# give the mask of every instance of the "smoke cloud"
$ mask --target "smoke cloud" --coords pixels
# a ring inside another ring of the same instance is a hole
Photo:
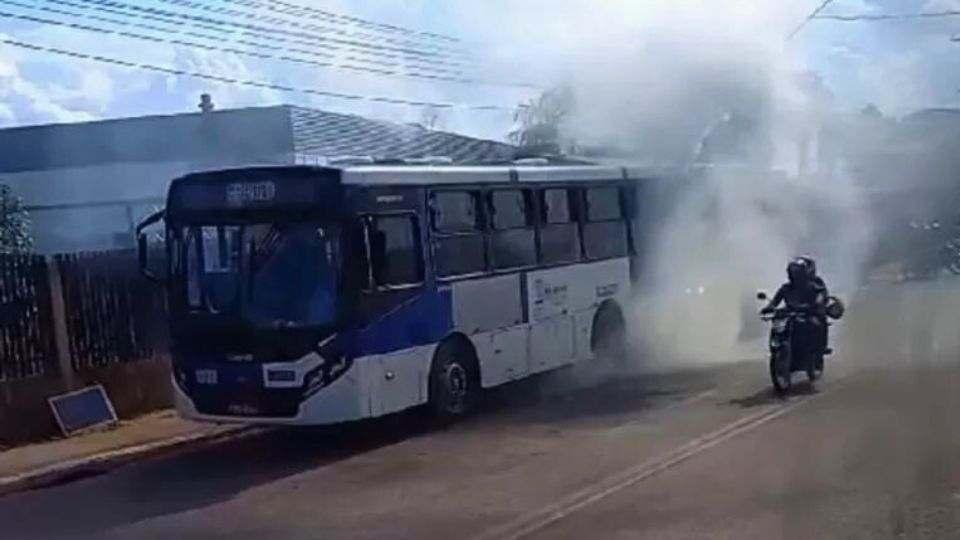
[[[563,127],[565,135],[584,147],[611,150],[632,162],[680,167],[690,179],[663,211],[668,219],[645,254],[647,273],[634,309],[637,333],[646,350],[645,361],[711,363],[762,356],[765,329],[757,319],[756,290],[774,290],[785,278],[785,265],[793,255],[809,254],[818,260],[820,272],[834,291],[849,293],[857,287],[870,246],[872,225],[855,186],[841,171],[816,171],[816,135],[832,111],[829,93],[805,72],[802,52],[789,49],[784,38],[801,17],[768,2],[737,6],[703,2],[645,3],[643,16],[634,20],[625,4],[624,24],[608,25],[603,33],[580,36],[579,46],[571,48],[562,81],[574,91],[578,108]]]

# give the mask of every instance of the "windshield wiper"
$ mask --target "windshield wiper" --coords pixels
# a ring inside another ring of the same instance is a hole
[[[282,237],[280,229],[274,224],[257,246],[255,239],[251,236],[250,242],[251,260],[251,270],[253,274],[258,270],[277,252],[278,248],[282,243]]]

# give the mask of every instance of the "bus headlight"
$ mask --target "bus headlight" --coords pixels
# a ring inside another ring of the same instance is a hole
[[[307,394],[313,393],[326,386],[332,383],[346,372],[352,364],[352,361],[346,357],[342,356],[335,359],[326,359],[311,371],[305,374],[304,381],[304,389]]]
[[[274,383],[290,383],[296,381],[297,373],[295,370],[270,370],[267,375],[268,381]]]

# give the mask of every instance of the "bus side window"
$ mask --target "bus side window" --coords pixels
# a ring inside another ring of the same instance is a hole
[[[585,221],[583,231],[583,241],[587,258],[594,260],[627,256],[628,252],[627,225],[624,219],[624,211],[619,188],[611,186],[586,189],[586,204]]]
[[[484,217],[480,203],[480,193],[475,190],[444,189],[431,193],[430,200],[433,252],[437,276],[441,278],[450,278],[480,273],[486,270],[485,238],[483,232]]]
[[[577,262],[580,258],[580,238],[579,229],[576,218],[577,205],[576,200],[577,191],[573,189],[561,188],[549,188],[539,192],[541,213],[540,254],[540,262],[547,265]]]
[[[536,255],[533,202],[530,190],[512,189],[497,189],[489,193],[488,198],[492,226],[491,241],[493,267],[502,270],[526,267],[535,265],[537,261]]]
[[[375,229],[370,232],[369,238],[370,242],[371,267],[374,283],[381,285],[389,284],[390,280],[390,275],[389,266],[390,260],[387,254],[387,243],[386,232]]]
[[[380,287],[390,287],[419,284],[423,282],[423,269],[418,226],[415,215],[381,215],[367,218],[364,234],[367,246],[369,265],[369,275],[374,281],[368,289]]]
[[[431,195],[431,211],[434,230],[443,233],[471,233],[480,229],[482,225],[479,211],[479,193],[472,191],[450,191],[437,191]]]
[[[371,217],[361,217],[358,221],[350,224],[344,229],[346,241],[342,251],[344,283],[351,287],[355,287],[360,290],[369,291],[373,289],[373,281],[370,261],[371,253],[368,243],[368,235]]]

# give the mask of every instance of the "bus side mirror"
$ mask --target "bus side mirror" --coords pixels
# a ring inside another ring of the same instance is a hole
[[[144,229],[162,220],[165,212],[161,210],[149,216],[138,225],[136,231],[137,235],[138,261],[140,272],[146,279],[159,283],[164,281],[149,267],[149,246]]]

